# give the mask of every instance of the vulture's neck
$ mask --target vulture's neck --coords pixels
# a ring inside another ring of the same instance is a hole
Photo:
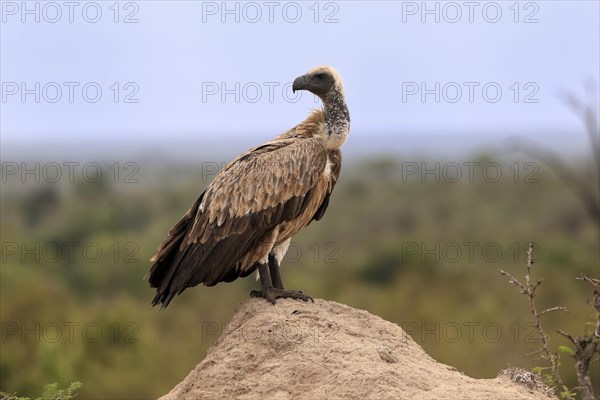
[[[342,90],[333,90],[323,99],[324,105],[325,121],[327,129],[327,134],[332,142],[332,146],[335,142],[335,147],[341,146],[349,133],[350,125],[350,118],[349,113]]]

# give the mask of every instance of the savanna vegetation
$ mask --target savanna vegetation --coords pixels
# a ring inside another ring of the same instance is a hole
[[[523,156],[491,153],[463,160],[414,160],[392,155],[346,163],[325,218],[302,232],[293,242],[282,270],[285,284],[318,297],[364,309],[402,326],[431,356],[474,377],[494,377],[508,365],[531,369],[541,362],[525,354],[541,346],[524,301],[499,273],[499,269],[520,277],[527,259],[528,242],[534,241],[535,274],[546,278],[535,299],[540,309],[560,305],[569,310],[544,316],[545,329],[554,347],[571,344],[556,332],[557,328],[579,335],[595,319],[594,310],[585,303],[592,298],[590,289],[575,279],[580,273],[599,277],[598,226],[574,193],[546,165]],[[35,398],[51,381],[67,388],[71,382],[83,382],[79,398],[156,398],[176,385],[203,357],[236,308],[259,284],[251,277],[211,288],[196,287],[178,296],[166,310],[149,307],[154,293],[143,279],[151,256],[170,227],[186,212],[208,181],[203,165],[161,165],[138,162],[132,179],[116,178],[109,164],[97,182],[77,176],[71,183],[66,178],[54,183],[10,176],[2,184],[1,351],[0,366],[1,390]],[[565,353],[560,370],[565,384],[571,387],[578,385],[573,363]],[[569,161],[582,177],[589,173],[594,161],[582,159]],[[592,364],[592,377],[599,377],[598,361]],[[600,390],[600,381],[593,383],[597,394]]]

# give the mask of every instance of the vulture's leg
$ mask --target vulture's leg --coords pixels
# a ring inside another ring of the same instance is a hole
[[[261,264],[258,268],[260,277],[262,290],[258,291],[253,291],[250,293],[251,297],[262,297],[274,304],[275,304],[277,298],[290,298],[315,302],[311,297],[298,290],[289,290],[283,289],[279,272],[279,267],[277,261],[273,256],[269,256],[269,265],[265,264]]]
[[[273,254],[269,254],[268,260],[270,275],[273,286],[274,287],[280,289],[284,289],[283,284],[281,278],[279,267],[279,264],[277,260]]]
[[[267,300],[274,304],[275,304],[276,300],[275,296],[271,295],[271,290],[273,287],[269,270],[269,266],[266,264],[260,264],[258,268],[261,285],[262,290],[258,291],[255,290],[251,291],[250,296],[253,297],[263,297]]]

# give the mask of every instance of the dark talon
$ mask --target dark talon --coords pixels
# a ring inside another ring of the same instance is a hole
[[[268,264],[260,264],[258,267],[262,290],[258,291],[254,290],[250,293],[250,297],[261,297],[274,304],[276,304],[276,298],[291,298],[308,302],[309,300],[314,303],[314,300],[309,296],[298,290],[288,290],[284,289],[279,272],[279,268],[277,260],[273,255],[269,255],[269,259]]]
[[[260,297],[264,298],[273,304],[276,304],[276,299],[283,298],[290,298],[307,302],[310,301],[314,303],[314,299],[312,297],[305,294],[301,291],[295,290],[289,290],[271,287],[264,290],[259,291],[253,290],[250,294],[251,297]]]

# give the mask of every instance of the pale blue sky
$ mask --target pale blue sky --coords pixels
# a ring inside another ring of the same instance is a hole
[[[421,14],[423,2],[392,2],[343,1],[331,2],[226,2],[231,14],[223,14],[223,2],[166,1],[120,2],[118,16],[113,1],[81,2],[73,9],[73,22],[69,22],[69,8],[59,1],[59,11],[45,2],[27,1],[29,9],[39,8],[40,23],[35,21],[36,14],[23,14],[22,2],[2,1],[1,48],[1,126],[3,158],[10,149],[44,143],[59,146],[94,144],[98,146],[122,143],[134,153],[138,146],[158,148],[175,138],[198,144],[226,141],[251,145],[275,135],[301,121],[317,103],[306,93],[295,103],[288,100],[292,92],[281,93],[283,86],[310,68],[325,63],[335,66],[343,76],[352,118],[353,147],[377,137],[388,146],[436,147],[433,136],[454,144],[493,142],[514,134],[524,134],[562,146],[580,146],[586,142],[580,123],[558,98],[563,89],[584,95],[584,82],[591,78],[598,88],[600,64],[599,1],[587,1],[480,2],[471,10],[461,2],[426,2],[428,9],[438,7],[440,22],[435,21],[436,14]],[[240,82],[240,102],[230,93],[223,102],[219,93],[210,96],[206,89],[234,88]],[[430,93],[423,103],[419,93],[410,96],[408,89],[433,88],[439,82],[439,104]],[[92,81],[88,95],[94,97],[96,83],[103,95],[96,104],[84,100],[81,87]],[[40,81],[39,104],[32,93],[21,99],[21,83],[32,89]],[[486,101],[482,89],[486,84],[490,101],[499,87],[503,94],[497,102]],[[123,103],[123,96],[136,90],[137,103]],[[559,134],[569,131],[582,132],[576,139],[565,140]],[[47,100],[56,97],[56,86],[61,86],[62,98],[53,104]],[[69,102],[69,86],[63,82],[74,82],[73,103]],[[97,3],[102,13],[97,23],[86,22],[96,17]],[[458,86],[462,91],[461,99],[452,104]],[[138,23],[122,23],[127,14]],[[523,102],[528,93],[537,103]],[[473,87],[473,102],[469,102],[469,87]],[[119,103],[114,102],[115,91],[119,94]],[[513,101],[518,86],[519,101]],[[256,99],[258,86],[263,96]],[[275,89],[270,100],[269,86]]]

